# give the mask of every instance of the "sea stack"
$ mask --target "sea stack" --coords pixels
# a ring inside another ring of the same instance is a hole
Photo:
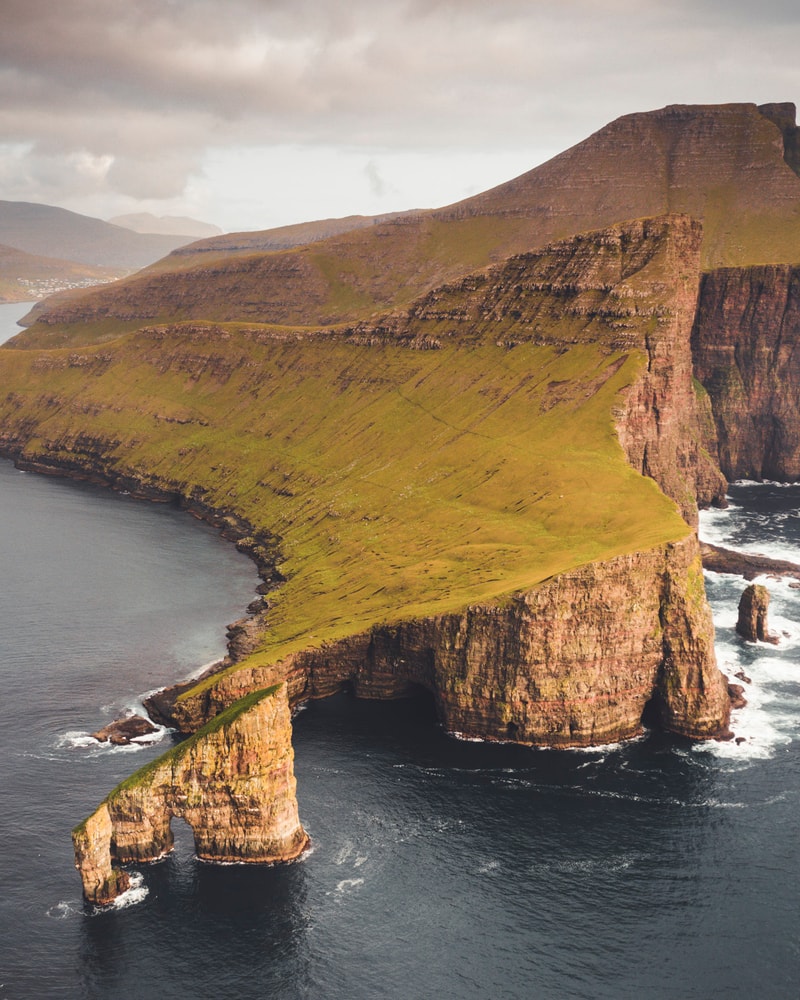
[[[745,589],[739,602],[736,629],[737,633],[748,641],[757,641],[778,643],[777,637],[770,635],[767,622],[767,614],[770,598],[768,590],[765,586],[758,584],[751,584]]]
[[[129,876],[114,865],[158,860],[173,848],[173,837],[170,824],[173,817],[184,819],[193,830],[198,858],[221,862],[277,862],[295,859],[309,843],[299,819],[295,791],[290,713],[285,685],[277,685],[247,697],[216,718],[208,726],[120,784],[91,816],[73,831],[76,865],[82,877],[85,899],[97,905],[107,905],[129,887]]]

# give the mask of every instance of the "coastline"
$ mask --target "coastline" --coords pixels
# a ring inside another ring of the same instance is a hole
[[[86,484],[139,501],[172,506],[217,530],[221,538],[234,544],[236,549],[252,561],[261,580],[254,592],[262,597],[279,586],[282,578],[273,564],[263,558],[263,549],[253,539],[253,529],[245,520],[229,512],[218,512],[179,493],[148,484],[138,483],[130,477],[109,478],[93,470],[82,470],[41,462],[30,462],[20,458],[12,449],[0,448],[0,460],[9,461],[19,471]],[[231,657],[230,640],[232,630],[254,619],[256,613],[246,610],[256,604],[258,599],[246,605],[244,615],[227,626],[226,655],[191,669],[187,675],[172,682],[167,681],[159,687],[137,694],[137,700],[142,706],[148,720],[158,728],[177,733],[173,720],[159,712],[157,698],[164,692],[175,692],[176,697],[181,691],[189,690],[198,683],[223,671],[237,661]],[[111,721],[105,728],[111,728],[133,716],[122,715]],[[139,737],[125,742],[134,745],[139,743]],[[99,742],[92,733],[91,738]]]

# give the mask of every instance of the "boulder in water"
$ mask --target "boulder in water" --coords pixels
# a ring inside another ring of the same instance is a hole
[[[138,715],[132,715],[113,722],[91,735],[100,742],[109,742],[116,745],[122,745],[130,743],[132,739],[156,733],[157,729],[150,721]]]

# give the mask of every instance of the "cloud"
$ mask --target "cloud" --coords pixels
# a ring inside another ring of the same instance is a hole
[[[755,8],[744,0],[564,0],[558,5],[540,0],[368,0],[228,0],[128,0],[124,5],[91,0],[4,0],[0,53],[0,138],[13,150],[0,164],[0,178],[16,168],[15,188],[52,196],[60,170],[63,196],[84,191],[94,169],[95,191],[130,199],[169,199],[201,182],[209,150],[281,147],[360,149],[369,160],[410,150],[455,158],[462,152],[563,149],[619,114],[682,102],[792,100],[799,81],[794,46],[799,16],[790,0],[769,0]],[[380,173],[368,170],[372,195],[389,193]],[[21,171],[20,148],[34,160]]]
[[[381,175],[379,168],[375,161],[371,159],[367,163],[364,168],[364,172],[368,180],[371,193],[376,197],[381,198],[387,193],[387,186]]]

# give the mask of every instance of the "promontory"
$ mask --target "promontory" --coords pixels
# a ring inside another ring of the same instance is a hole
[[[30,327],[1,351],[0,449],[24,468],[82,478],[183,507],[213,523],[256,559],[265,597],[231,632],[230,655],[217,673],[156,697],[151,710],[189,738],[116,789],[73,836],[87,899],[104,904],[125,888],[127,876],[116,865],[158,856],[170,847],[169,819],[181,815],[192,825],[200,857],[269,862],[296,857],[306,843],[293,796],[290,709],[347,688],[361,698],[396,698],[423,688],[433,697],[442,726],[451,733],[551,747],[584,746],[630,738],[647,723],[695,740],[725,735],[731,708],[726,679],[717,667],[696,531],[698,505],[724,504],[727,476],[800,476],[799,379],[800,178],[793,104],[719,106],[677,106],[625,117],[527,175],[449,208],[333,227],[212,238],[182,249],[126,280],[38,307]]]

